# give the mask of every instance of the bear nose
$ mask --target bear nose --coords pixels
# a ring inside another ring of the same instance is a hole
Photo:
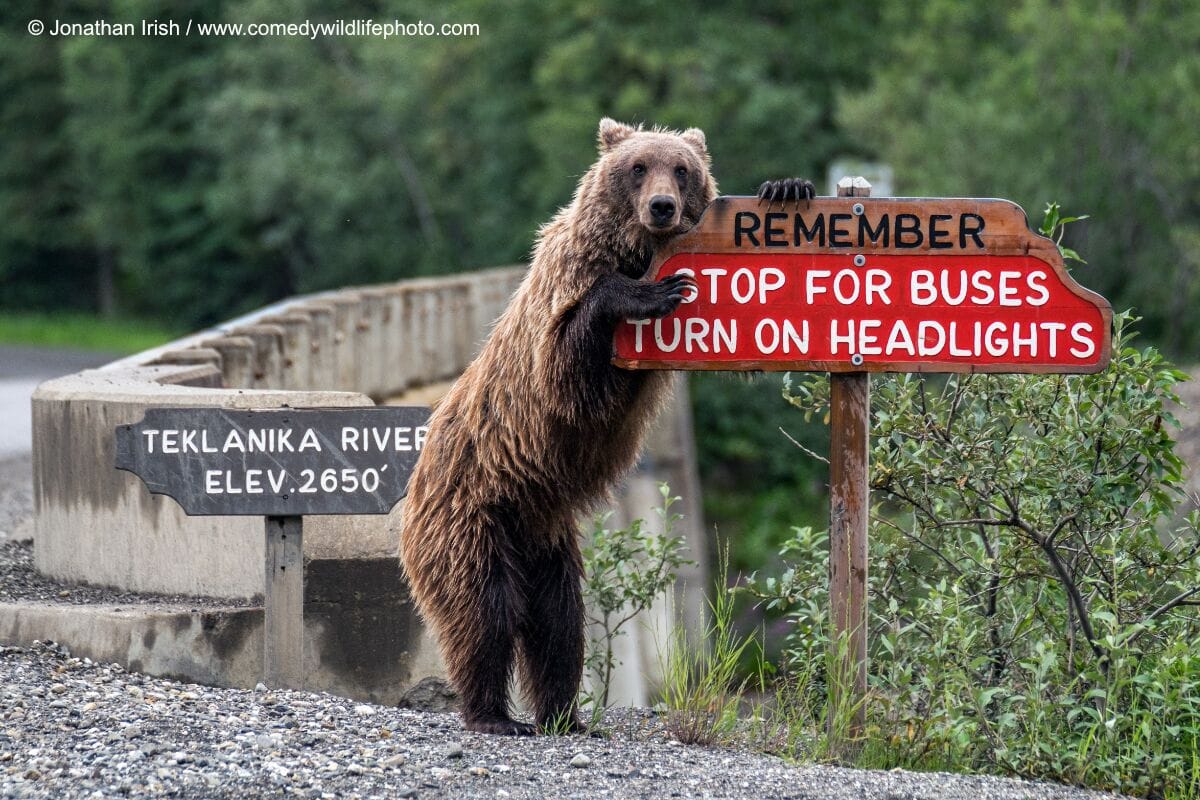
[[[662,195],[658,195],[651,198],[649,205],[650,212],[654,221],[659,224],[665,224],[673,221],[676,209],[676,203],[673,197]]]

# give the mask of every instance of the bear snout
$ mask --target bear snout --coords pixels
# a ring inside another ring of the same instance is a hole
[[[649,210],[652,223],[657,227],[662,228],[673,227],[677,222],[678,203],[674,197],[667,195],[654,195],[649,202]]]

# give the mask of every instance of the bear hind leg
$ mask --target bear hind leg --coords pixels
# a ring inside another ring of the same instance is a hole
[[[493,550],[486,565],[482,590],[474,600],[469,617],[473,623],[460,629],[460,637],[452,637],[445,648],[448,671],[461,696],[461,712],[465,728],[476,732],[505,735],[533,735],[535,726],[511,719],[508,692],[514,659],[514,649],[523,603],[517,576],[509,565],[512,560]]]
[[[577,541],[572,533],[563,543],[532,555],[528,561],[526,577],[529,593],[519,632],[521,651],[521,675],[524,692],[540,729],[549,732],[577,733],[586,730],[577,717],[577,699],[584,663],[584,609],[581,592],[582,564]]]

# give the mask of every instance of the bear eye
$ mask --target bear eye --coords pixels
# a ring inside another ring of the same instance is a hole
[[[675,168],[675,175],[678,179],[683,180],[687,178],[688,172],[685,167],[680,166]]]
[[[634,176],[640,177],[645,174],[646,169],[644,165],[637,163],[632,168],[632,172]]]

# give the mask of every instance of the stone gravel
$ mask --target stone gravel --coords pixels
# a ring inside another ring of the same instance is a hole
[[[196,611],[209,608],[247,607],[261,603],[261,598],[218,598],[168,594],[135,593],[112,588],[56,581],[38,573],[33,567],[33,545],[31,540],[0,542],[0,602],[22,601],[80,605],[142,606]]]
[[[247,607],[261,602],[261,598],[220,598],[179,595],[135,593],[112,588],[56,581],[38,573],[33,567],[31,462],[29,454],[0,460],[0,602],[23,601],[84,605],[91,604],[185,608],[193,610],[212,608]]]
[[[807,798],[890,800],[1022,800],[1103,798],[1111,795],[1008,779],[901,772],[871,772],[820,766],[795,767],[777,758],[735,750],[686,746],[670,738],[652,711],[612,710],[604,720],[605,737],[496,738],[464,731],[457,716],[386,707],[310,692],[220,689],[153,678],[73,657],[53,642],[25,647],[0,650],[0,798],[111,798],[165,796],[187,798],[252,798],[256,797],[369,798]]]

